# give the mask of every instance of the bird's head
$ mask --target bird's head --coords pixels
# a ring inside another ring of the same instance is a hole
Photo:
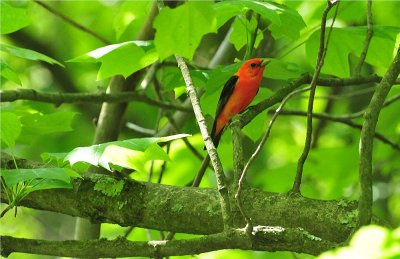
[[[240,68],[236,74],[236,75],[241,76],[249,77],[251,78],[258,77],[262,77],[265,67],[270,61],[271,60],[264,60],[260,58],[254,58],[245,62]]]

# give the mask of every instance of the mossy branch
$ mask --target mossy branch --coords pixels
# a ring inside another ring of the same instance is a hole
[[[254,244],[251,243],[248,236],[241,230],[233,230],[226,232],[191,239],[163,241],[131,241],[121,238],[113,240],[99,239],[101,240],[77,241],[72,240],[64,241],[52,241],[18,238],[7,236],[1,236],[2,244],[1,255],[6,256],[13,252],[72,257],[93,257],[98,258],[111,257],[145,257],[160,258],[166,256],[175,256],[190,255],[225,249],[259,250],[264,251],[278,251],[284,249],[287,251],[300,252],[317,255],[322,251],[331,249],[337,245],[336,243],[323,240],[320,238],[312,235],[300,228],[265,227],[254,230]]]

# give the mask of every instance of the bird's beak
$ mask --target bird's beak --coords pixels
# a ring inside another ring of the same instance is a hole
[[[263,60],[260,66],[263,67],[270,63],[272,61],[270,60],[265,60],[267,59]]]

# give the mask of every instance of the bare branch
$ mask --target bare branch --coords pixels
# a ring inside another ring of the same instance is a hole
[[[195,115],[209,155],[212,164],[215,171],[217,182],[218,189],[220,196],[221,209],[222,211],[224,226],[224,230],[228,229],[231,224],[230,211],[229,196],[228,189],[226,183],[225,177],[220,160],[215,147],[208,132],[204,117],[199,104],[199,100],[195,91],[191,77],[187,66],[184,60],[179,56],[175,55],[180,69],[182,73],[186,86],[187,91],[192,104]]]
[[[92,30],[78,23],[61,13],[51,7],[43,2],[44,1],[37,0],[35,0],[33,1],[47,10],[51,13],[65,21],[74,27],[82,31],[91,35],[103,43],[107,45],[111,44],[111,42],[106,39],[98,34]]]
[[[312,116],[317,119],[322,119],[339,123],[344,124],[353,128],[361,130],[362,129],[362,125],[354,122],[350,119],[346,117],[342,116],[333,116],[329,114],[319,113],[313,113]],[[400,151],[400,145],[397,144],[391,141],[385,137],[385,136],[378,132],[375,132],[374,137],[375,138],[385,144],[386,144],[390,146],[394,149]],[[302,111],[287,110],[283,110],[279,113],[282,115],[306,116],[307,116],[307,113]]]
[[[150,98],[145,95],[130,91],[131,92],[124,92],[108,93],[104,92],[100,93],[55,93],[39,92],[33,89],[21,89],[0,91],[0,102],[13,102],[19,100],[29,100],[41,102],[52,103],[59,105],[63,103],[88,103],[92,102],[97,103],[105,102],[110,103],[122,103],[132,101],[142,102],[159,107],[167,109],[171,109],[188,112],[192,112],[192,108],[187,108],[180,105],[159,101]]]
[[[241,198],[241,193],[246,176],[249,168],[252,163],[261,150],[263,146],[266,142],[268,138],[274,122],[278,116],[280,112],[289,99],[298,94],[306,91],[310,90],[310,88],[306,88],[304,89],[296,90],[285,97],[282,101],[280,105],[276,110],[276,111],[271,120],[268,127],[259,144],[254,152],[246,164],[239,179],[238,184],[237,193],[236,191],[235,197],[238,203],[238,206],[247,223],[246,229],[247,228],[251,228],[252,230],[252,224],[251,220],[246,214],[242,207],[241,201],[240,196]]]
[[[373,34],[372,19],[372,0],[367,0],[367,31],[366,36],[364,42],[364,46],[362,52],[361,52],[359,61],[356,66],[354,70],[355,77],[356,76],[360,76],[361,70],[366,58],[371,39],[372,39]]]
[[[320,38],[320,45],[316,64],[316,68],[310,85],[311,88],[310,93],[308,104],[307,129],[305,144],[304,149],[299,159],[295,179],[291,193],[300,193],[300,188],[302,177],[303,167],[305,162],[307,158],[311,147],[312,137],[312,115],[314,100],[315,93],[317,84],[317,80],[319,76],[321,70],[324,63],[324,59],[327,51],[327,46],[328,46],[333,24],[335,20],[337,14],[338,6],[337,6],[332,23],[329,30],[328,35],[326,42],[325,41],[325,32],[327,15],[333,6],[339,3],[338,1],[328,1],[328,4],[322,16]]]
[[[393,84],[400,72],[400,46],[397,51],[397,54],[382,80],[376,89],[376,90],[364,115],[364,121],[361,133],[360,140],[359,165],[360,196],[358,209],[359,209],[358,219],[359,221],[359,227],[370,224],[372,213],[372,164],[373,142],[373,138],[378,120],[380,111],[387,96]]]

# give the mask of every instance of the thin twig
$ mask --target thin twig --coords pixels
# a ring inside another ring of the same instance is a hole
[[[305,162],[308,156],[311,147],[312,135],[312,115],[314,99],[317,83],[317,79],[324,63],[324,59],[327,51],[327,47],[329,43],[329,40],[335,20],[337,13],[338,7],[338,1],[328,0],[328,4],[324,11],[322,16],[320,38],[320,44],[317,61],[316,63],[316,67],[310,86],[311,87],[308,105],[307,128],[306,138],[305,143],[304,149],[299,159],[297,168],[296,175],[291,193],[300,193],[300,187],[302,178],[303,168]],[[327,38],[326,43],[325,42],[325,32],[327,16],[332,7],[337,5],[337,6]]]
[[[235,195],[235,199],[237,200],[237,204],[240,211],[242,215],[245,219],[247,224],[246,229],[248,232],[248,229],[252,228],[252,223],[250,217],[248,217],[242,207],[241,200],[241,193],[243,186],[244,180],[246,177],[249,168],[259,153],[266,142],[270,134],[270,132],[275,121],[282,109],[289,99],[298,94],[306,91],[310,90],[310,86],[309,88],[300,89],[293,92],[288,95],[284,98],[279,106],[276,110],[273,116],[270,121],[267,129],[255,151],[250,158],[246,164],[242,172],[240,179],[239,179],[237,191]]]
[[[182,140],[190,151],[192,152],[194,156],[198,158],[199,160],[203,161],[204,157],[200,153],[189,141],[187,138],[182,138]],[[166,113],[166,116],[172,128],[176,133],[177,134],[179,134],[179,129],[174,119],[170,114]]]
[[[52,103],[59,105],[63,103],[86,103],[90,102],[97,103],[107,102],[108,103],[120,103],[132,101],[141,102],[167,109],[171,109],[188,112],[192,112],[192,108],[187,108],[180,105],[155,100],[148,97],[146,95],[130,91],[111,93],[104,92],[100,93],[56,93],[40,92],[33,89],[18,89],[14,90],[10,90],[0,91],[0,102],[13,102],[19,100],[29,100],[41,102]]]
[[[167,161],[163,161],[160,171],[157,181],[158,184],[160,184],[162,180],[163,175],[166,169]],[[167,148],[166,152],[168,155],[170,151],[170,147],[171,143],[169,141],[167,144]]]
[[[362,88],[358,90],[343,94],[333,94],[322,96],[315,96],[315,99],[325,99],[334,100],[338,100],[346,98],[349,98],[361,95],[365,95],[367,93],[371,93],[375,91],[375,87],[369,87],[367,88]],[[336,89],[341,89],[339,88],[333,88]]]
[[[338,116],[336,116],[337,118],[348,119],[354,119],[359,118],[363,116],[365,112],[365,110],[363,110],[350,114]],[[400,95],[396,95],[386,101],[385,102],[382,107],[382,109],[389,106],[397,101],[399,101],[400,99]]]
[[[209,155],[215,172],[219,194],[222,214],[223,217],[224,227],[225,230],[229,229],[231,225],[231,220],[229,198],[228,187],[227,189],[226,183],[225,176],[223,171],[221,162],[217,153],[214,145],[208,132],[204,117],[199,104],[199,100],[196,93],[188,68],[184,60],[179,56],[175,55],[179,67],[182,73],[186,86],[187,92],[189,96],[192,103],[193,109],[195,115]]]
[[[372,0],[367,0],[367,31],[366,36],[364,42],[364,46],[362,51],[360,55],[360,58],[354,70],[354,74],[356,77],[360,76],[362,67],[365,61],[371,40],[373,35],[372,18]]]
[[[29,100],[41,102],[52,103],[59,105],[65,103],[112,102],[142,101],[156,106],[190,112],[193,109],[182,106],[166,103],[160,103],[142,94],[134,92],[114,93],[113,94],[107,93],[59,93],[55,92],[51,93],[37,91],[33,89],[17,89],[15,90],[6,90],[0,91],[0,102],[11,102],[19,100]],[[321,78],[317,80],[317,85],[328,87],[343,87],[353,85],[361,85],[374,82],[379,83],[382,78],[376,75],[370,75],[357,78],[356,77],[346,78]],[[303,84],[311,82],[307,74],[291,82],[296,82],[300,80],[300,84],[296,84],[295,88]],[[394,84],[400,84],[400,80],[396,80]]]
[[[250,107],[244,112],[238,116],[240,119],[240,125],[242,128],[246,125],[252,120],[260,113],[272,106],[282,101],[284,97],[299,87],[304,84],[311,83],[312,80],[309,74],[303,74],[302,76],[289,82],[286,86],[277,91],[274,95],[255,105]],[[357,78],[321,78],[317,80],[317,86],[342,87],[347,86],[362,85],[366,83],[376,82],[379,83],[382,78],[374,74],[363,77]],[[395,83],[400,84],[400,80],[396,80]]]
[[[312,116],[317,119],[322,119],[339,123],[344,124],[353,128],[361,130],[363,125],[353,122],[351,119],[340,116],[333,116],[329,114],[319,113],[313,113]],[[373,137],[385,144],[389,145],[390,146],[394,149],[398,151],[400,151],[400,145],[395,143],[387,138],[379,132],[375,132],[374,136]],[[283,110],[279,113],[282,115],[307,116],[307,112],[290,110]]]
[[[127,128],[137,132],[143,134],[147,135],[152,136],[156,134],[156,131],[153,129],[145,128],[139,125],[135,124],[131,122],[127,122],[125,125]]]
[[[248,169],[254,160],[261,150],[261,149],[267,140],[270,134],[270,132],[275,121],[279,114],[281,114],[282,110],[282,109],[289,99],[296,95],[310,90],[310,87],[306,87],[308,88],[301,89],[294,91],[288,95],[284,98],[279,106],[276,110],[273,116],[270,121],[267,129],[260,142],[255,151],[250,158],[246,164],[243,171],[239,181],[239,185],[243,184],[243,180],[246,176]]]
[[[103,43],[107,45],[110,45],[112,42],[109,41],[103,37],[99,35],[95,32],[88,28],[78,23],[46,4],[42,1],[36,0],[34,0],[34,2],[41,6],[56,16],[57,16],[71,25],[76,28],[82,31],[91,35]]]
[[[203,156],[197,150],[189,141],[187,138],[183,138],[182,140],[188,148],[195,156],[201,160],[203,160]],[[156,94],[157,98],[158,96],[158,101],[163,101],[164,98],[163,97],[161,93],[161,85],[159,81],[158,81],[156,77],[155,76],[153,80]],[[164,113],[168,120],[172,128],[175,132],[177,134],[181,133],[180,132],[179,128],[175,121],[173,117],[170,113],[166,112]]]
[[[396,95],[386,101],[385,102],[383,105],[383,107],[386,107],[394,103],[395,102],[400,100],[400,94],[398,95]]]

